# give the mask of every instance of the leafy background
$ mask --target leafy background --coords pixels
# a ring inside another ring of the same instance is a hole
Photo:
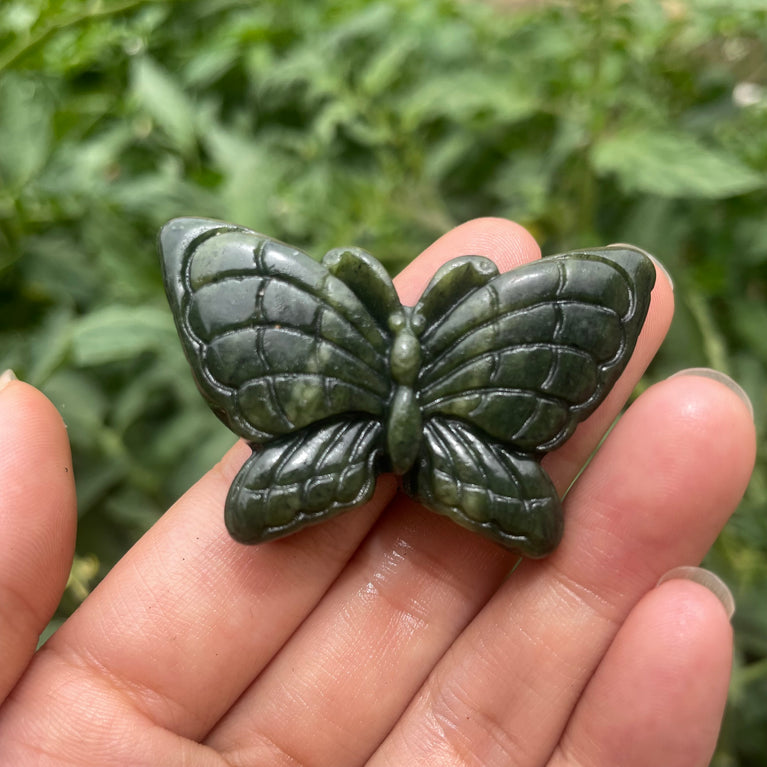
[[[219,457],[233,439],[204,406],[191,381],[166,308],[154,244],[157,228],[174,215],[195,214],[234,220],[320,254],[337,244],[363,245],[395,272],[445,229],[476,215],[506,215],[529,227],[548,252],[619,241],[631,241],[658,255],[675,278],[678,312],[671,332],[644,385],[683,367],[706,365],[725,371],[744,384],[755,405],[760,450],[757,470],[741,507],[712,550],[708,562],[735,591],[737,649],[728,713],[714,765],[763,765],[767,747],[767,449],[764,426],[767,403],[767,6],[766,0],[608,0],[574,3],[474,3],[445,0],[194,1],[94,0],[9,0],[0,6],[0,370],[8,366],[52,397],[68,423],[79,486],[80,528],[75,566],[52,631],[117,559],[179,494]]]

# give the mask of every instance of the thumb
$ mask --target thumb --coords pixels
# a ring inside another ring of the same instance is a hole
[[[70,450],[64,423],[53,405],[36,389],[20,381],[9,371],[0,376],[0,530],[4,531],[0,554],[0,659],[0,703],[4,700],[26,667],[35,651],[39,636],[50,619],[62,595],[72,562],[76,524],[76,506]]]

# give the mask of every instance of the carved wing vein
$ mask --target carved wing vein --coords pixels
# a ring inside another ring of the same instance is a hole
[[[291,332],[313,344],[315,348],[317,344],[325,344],[340,355],[347,365],[362,366],[371,374],[370,381],[380,382],[377,386],[369,385],[361,379],[354,383],[322,371],[320,363],[318,371],[307,371],[305,358],[296,358],[282,365],[268,359],[268,352],[264,343],[264,331],[271,329],[276,330],[285,329],[275,325],[254,323],[247,326],[221,333],[208,346],[227,338],[240,339],[242,330],[254,330],[257,335],[252,349],[259,366],[264,372],[258,376],[266,378],[280,375],[321,375],[331,380],[362,389],[366,389],[377,396],[385,396],[389,388],[380,380],[381,370],[374,368],[348,351],[325,339],[319,339],[309,333],[291,329]],[[236,385],[213,379],[228,389],[235,389]]]
[[[535,302],[523,307],[516,307],[466,328],[465,332],[457,343],[447,345],[435,354],[430,345],[424,344],[424,360],[421,377],[427,380],[433,376],[433,372],[447,358],[454,355],[457,346],[471,348],[474,344],[472,339],[490,329],[494,329],[495,349],[514,348],[525,345],[525,342],[509,343],[505,338],[507,332],[501,328],[502,324],[538,308],[549,308],[557,313],[555,328],[550,334],[551,338],[548,344],[567,346],[576,350],[576,346],[559,341],[557,336],[561,336],[564,319],[564,309],[569,306],[591,306],[606,314],[611,314],[623,324],[631,319],[630,315],[620,315],[602,304],[580,300],[553,300]],[[603,364],[608,365],[620,356],[624,343],[619,351]]]
[[[510,395],[527,395],[534,394],[536,398],[545,403],[564,406],[564,400],[551,395],[546,395],[536,390],[501,386],[480,385],[465,389],[462,392],[444,396],[427,404],[423,408],[423,414],[427,416],[444,411],[444,406],[450,402],[458,401],[497,394]]]
[[[201,344],[208,344],[215,340],[231,336],[236,336],[243,331],[262,328],[276,330],[284,330],[326,344],[348,360],[364,365],[373,373],[379,375],[386,369],[387,359],[386,355],[379,352],[372,347],[367,347],[373,352],[378,363],[377,367],[355,354],[353,350],[339,344],[337,340],[320,334],[313,328],[307,329],[288,320],[278,321],[268,321],[264,319],[263,314],[257,307],[248,321],[238,323],[235,327],[231,327],[219,331],[209,339],[201,338],[194,330],[189,318],[189,311],[193,297],[188,297],[186,301],[185,314],[185,326],[189,335],[194,338]],[[349,325],[348,330],[357,334],[359,343],[364,345],[365,339]]]
[[[501,352],[505,350],[501,348],[479,353],[463,362],[451,368],[449,372],[442,377],[422,387],[420,391],[422,401],[430,405],[438,400],[432,398],[434,391],[462,373],[477,367],[486,359],[491,363],[492,369],[485,379],[489,385],[496,379],[502,366],[501,361]],[[553,345],[542,343],[524,343],[515,345],[513,351],[550,351]],[[571,345],[561,344],[556,347],[562,349],[586,362],[593,362],[593,358],[586,352]],[[552,374],[557,372],[555,368],[558,359],[558,355],[554,355],[547,375],[540,385],[544,387],[551,382]],[[498,387],[502,389],[508,388],[509,391],[529,391],[524,387]],[[475,388],[485,388],[481,385],[477,387],[463,387],[462,390],[467,392]],[[538,388],[529,390],[538,393]]]

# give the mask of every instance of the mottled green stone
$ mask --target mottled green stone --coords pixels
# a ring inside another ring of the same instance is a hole
[[[647,312],[655,276],[653,264],[641,251],[628,247],[576,251],[536,261],[501,275],[487,257],[468,255],[450,261],[439,269],[414,308],[403,307],[384,268],[370,254],[352,247],[330,251],[320,264],[295,248],[244,228],[206,219],[187,218],[170,221],[159,234],[166,290],[185,352],[198,385],[214,412],[255,450],[230,487],[224,517],[232,537],[244,543],[258,543],[291,533],[370,499],[380,472],[401,474],[403,490],[433,510],[513,550],[538,558],[557,546],[563,527],[561,501],[540,463],[545,453],[561,445],[604,399],[631,356]]]

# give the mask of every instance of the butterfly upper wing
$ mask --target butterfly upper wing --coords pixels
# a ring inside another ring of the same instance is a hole
[[[629,248],[609,248],[577,252],[541,259],[486,281],[432,320],[421,336],[423,363],[418,383],[424,418],[438,415],[462,420],[518,451],[543,453],[563,443],[572,433],[578,423],[592,413],[604,398],[629,361],[648,309],[650,293],[656,275],[653,264],[641,251]]]
[[[656,270],[640,250],[611,248],[549,257],[496,277],[483,261],[473,272],[475,279],[457,278],[455,268],[438,273],[413,312],[424,314],[421,340],[423,363],[417,384],[425,425],[419,457],[405,480],[405,489],[425,505],[511,549],[536,558],[550,553],[560,540],[563,526],[561,504],[555,489],[539,462],[542,456],[568,438],[578,424],[600,404],[629,361],[647,312]],[[452,303],[431,298],[433,290],[453,299]]]
[[[326,267],[294,248],[244,228],[205,219],[171,220],[159,234],[166,289],[182,342],[198,384],[214,411],[233,431],[258,445],[322,420],[352,411],[382,418],[389,395],[388,357],[390,341],[387,331],[352,290]],[[354,253],[356,260],[337,256],[331,260],[336,270],[350,272],[350,263],[362,262],[360,269],[365,272],[366,254]]]
[[[391,338],[386,319],[393,313],[402,310],[390,279],[375,259],[359,249],[331,250],[321,264],[294,248],[244,228],[205,219],[171,220],[159,234],[166,289],[183,346],[198,385],[216,413],[233,431],[262,448],[255,450],[235,478],[226,500],[225,521],[233,538],[249,544],[282,536],[369,499],[381,466],[383,422],[390,395],[389,357]]]

